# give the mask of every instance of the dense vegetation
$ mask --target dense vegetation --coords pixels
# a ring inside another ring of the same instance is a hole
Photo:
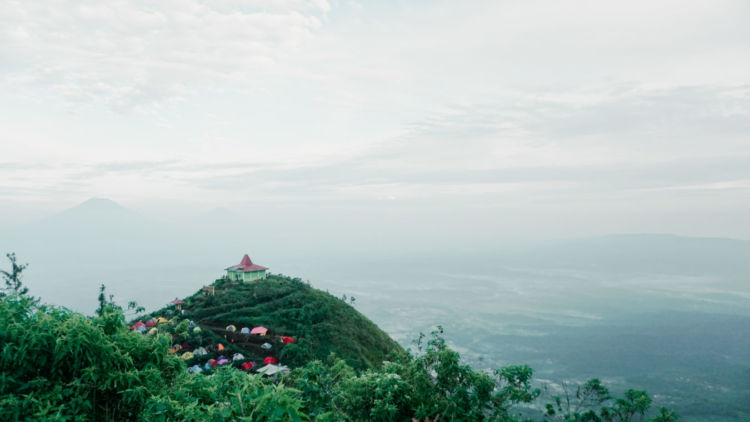
[[[334,421],[450,420],[461,421],[522,421],[535,414],[542,420],[577,421],[628,421],[647,420],[652,401],[644,391],[630,390],[622,397],[615,399],[597,379],[567,390],[546,404],[539,402],[543,393],[532,385],[532,369],[523,365],[506,367],[491,372],[477,371],[462,363],[459,354],[446,346],[441,330],[419,337],[414,352],[408,353],[392,349],[388,360],[359,369],[332,353],[324,359],[312,359],[281,378],[262,378],[236,369],[230,365],[218,368],[209,374],[188,374],[184,360],[168,352],[175,338],[187,335],[188,320],[176,316],[170,324],[164,323],[157,334],[144,335],[130,329],[126,323],[125,311],[101,293],[97,316],[90,317],[62,308],[44,305],[20,292],[20,283],[9,283],[0,303],[0,420],[137,420],[141,421],[200,420],[294,421],[299,420]],[[676,420],[676,415],[662,408],[650,421],[663,422]],[[290,324],[289,330],[301,328]]]

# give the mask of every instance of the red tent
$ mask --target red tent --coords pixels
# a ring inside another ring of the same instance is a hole
[[[171,303],[176,305],[177,304],[184,304],[186,303],[182,300],[180,299],[176,299],[172,301],[171,302]]]
[[[278,360],[275,358],[271,356],[269,356],[264,359],[264,364],[278,364]]]
[[[215,367],[217,364],[217,360],[215,359],[210,359],[209,362],[211,366],[211,367]]]
[[[141,321],[139,321],[137,322],[131,326],[131,329],[137,329],[138,327],[145,326],[145,324]]]
[[[280,336],[280,338],[283,344],[286,344],[295,342],[295,340],[293,337],[289,336]]]
[[[152,319],[145,323],[145,327],[154,327],[156,324],[156,322]]]
[[[246,370],[246,371],[252,369],[255,365],[255,363],[253,362],[245,362],[241,365],[241,369]]]

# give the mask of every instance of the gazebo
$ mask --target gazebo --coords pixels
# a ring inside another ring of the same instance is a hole
[[[267,277],[266,271],[268,268],[260,265],[254,264],[248,255],[246,253],[239,264],[229,267],[225,269],[227,273],[227,279],[235,281],[258,281]]]

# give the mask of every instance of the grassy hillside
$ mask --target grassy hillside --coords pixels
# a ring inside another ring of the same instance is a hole
[[[250,283],[236,282],[220,279],[215,282],[215,296],[206,296],[200,291],[185,299],[185,318],[193,321],[202,328],[202,343],[221,341],[232,351],[239,351],[250,359],[262,361],[266,356],[274,356],[284,364],[292,366],[300,366],[314,359],[324,359],[332,352],[352,366],[360,369],[376,367],[392,353],[404,354],[402,348],[372,322],[339,298],[313,288],[299,280],[271,274],[266,280]],[[264,337],[239,333],[241,327],[265,326],[270,332]],[[293,336],[296,342],[283,345],[278,336]],[[153,317],[166,314],[170,309],[166,308],[153,313]],[[231,324],[237,326],[237,333],[229,332],[224,329]],[[259,346],[266,342],[273,344],[271,350],[264,350]]]

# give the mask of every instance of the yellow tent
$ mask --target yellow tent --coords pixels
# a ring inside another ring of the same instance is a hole
[[[232,325],[228,325],[226,328],[226,331],[235,332],[237,331],[236,326]]]
[[[181,358],[184,360],[189,360],[194,358],[194,354],[190,352],[186,352],[181,355]]]
[[[166,323],[170,321],[163,317],[159,317],[155,319],[155,321],[157,324]]]
[[[149,335],[155,335],[158,331],[158,329],[154,327],[150,329],[147,333]]]

